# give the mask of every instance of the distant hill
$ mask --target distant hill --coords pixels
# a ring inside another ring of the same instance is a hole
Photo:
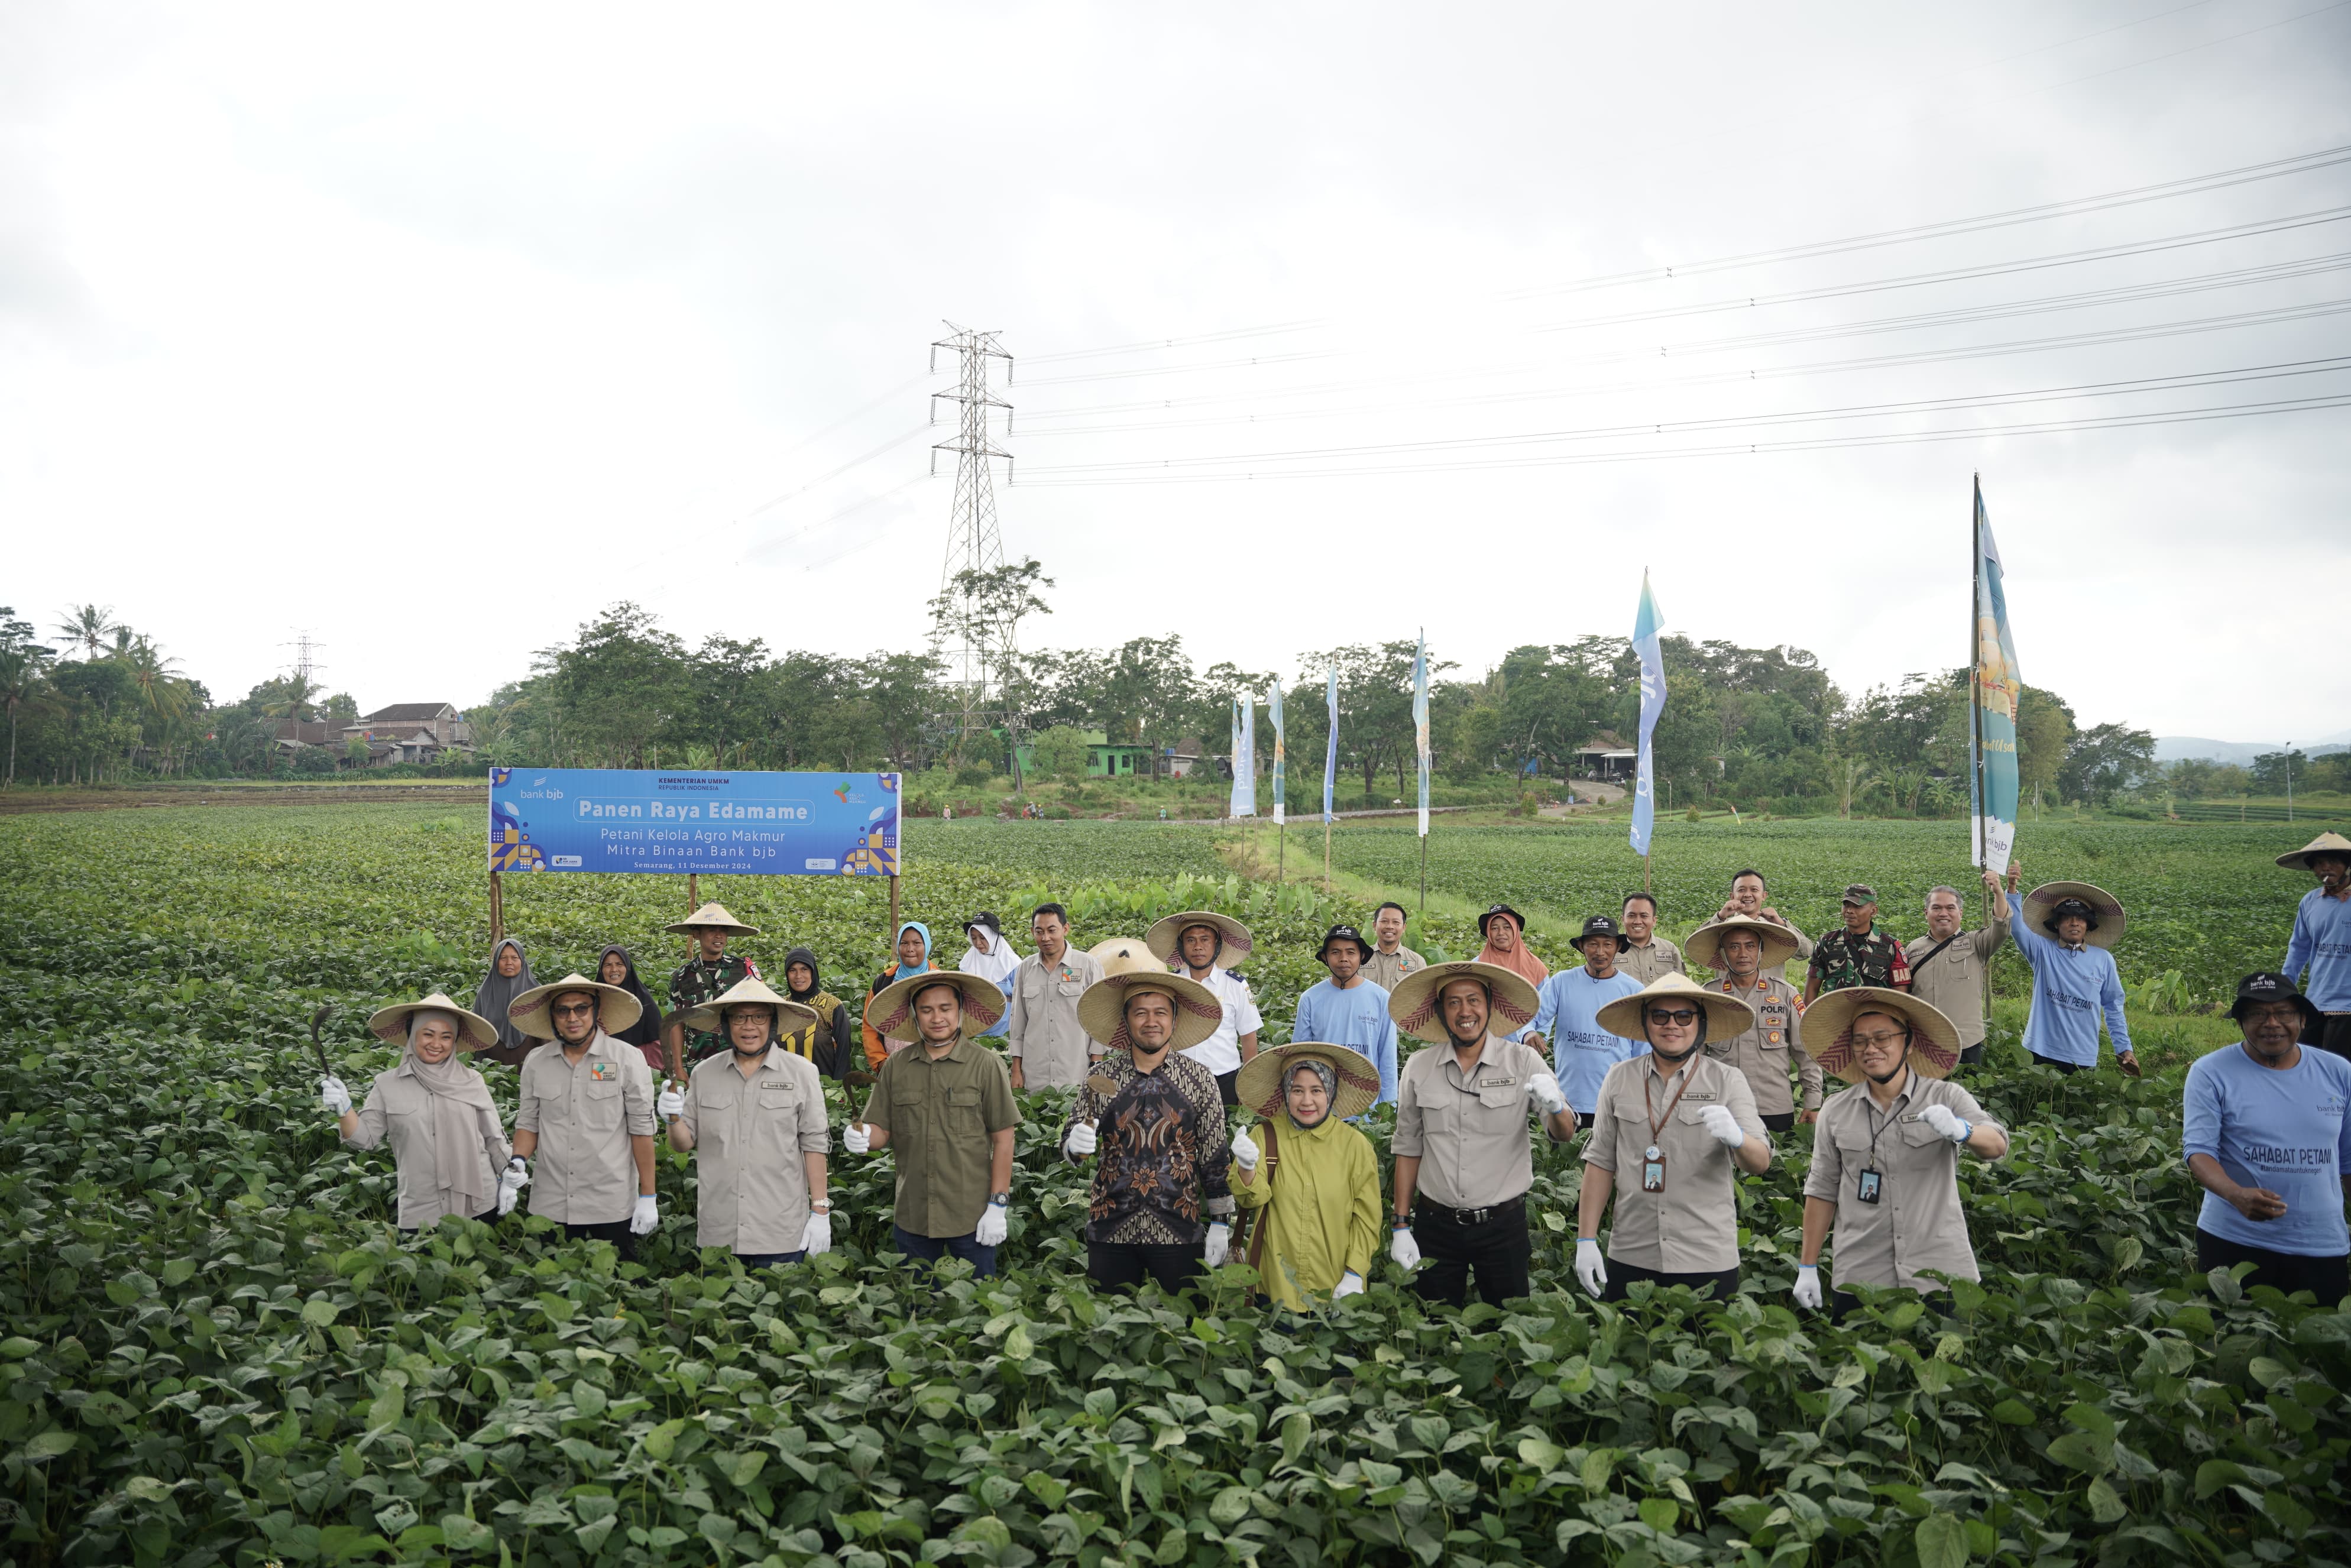
[[[2200,737],[2168,737],[2156,739],[2155,757],[2160,764],[2187,759],[2202,759],[2227,764],[2248,765],[2262,755],[2283,750],[2283,742],[2233,742]],[[2336,736],[2325,743],[2303,745],[2298,748],[2311,756],[2325,755],[2346,749],[2345,736]]]

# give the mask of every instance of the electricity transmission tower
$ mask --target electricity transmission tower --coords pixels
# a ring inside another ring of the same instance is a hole
[[[307,629],[298,632],[295,640],[279,645],[295,649],[295,671],[307,685],[312,683],[324,668],[317,656],[323,647]]]
[[[933,472],[940,451],[955,453],[957,464],[948,536],[940,584],[940,647],[947,664],[948,704],[935,724],[941,747],[960,754],[994,754],[992,685],[999,703],[1008,693],[1015,653],[1012,629],[973,592],[982,577],[1003,568],[1004,560],[992,485],[992,461],[1001,458],[1010,473],[1011,455],[993,444],[991,410],[1002,409],[1008,419],[1012,406],[989,392],[990,361],[1003,360],[1008,371],[1013,358],[998,345],[999,332],[962,329],[948,321],[951,335],[932,344],[931,365],[935,371],[940,349],[957,355],[960,372],[956,386],[930,394],[934,420],[941,399],[959,403],[958,431],[953,440],[934,444]],[[1007,703],[1000,714],[1017,776],[1019,715]]]

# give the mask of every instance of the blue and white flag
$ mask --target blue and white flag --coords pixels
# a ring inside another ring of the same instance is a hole
[[[1327,696],[1327,723],[1325,770],[1322,791],[1322,819],[1327,824],[1334,820],[1333,802],[1339,717],[1339,695],[1336,666],[1334,662],[1329,669]]]
[[[1233,776],[1228,814],[1232,817],[1255,816],[1253,721],[1254,708],[1247,695],[1237,694],[1232,701],[1232,758]]]
[[[1970,738],[1975,753],[1970,789],[1977,865],[2004,872],[2011,857],[2017,829],[2020,790],[2017,720],[2022,682],[2009,624],[2001,563],[1991,529],[1979,482],[1975,489],[1974,516],[1976,573],[1971,695],[1978,709]]]
[[[1662,622],[1645,571],[1633,642],[1641,667],[1637,781],[1630,833],[1630,844],[1640,855],[1648,856],[1654,819],[1653,730],[1667,696],[1659,637]]]
[[[1418,775],[1418,799],[1417,829],[1419,837],[1426,838],[1429,829],[1429,810],[1431,759],[1429,702],[1425,631],[1419,638],[1414,666],[1414,693],[1412,711],[1415,729]]]
[[[1286,819],[1286,746],[1281,688],[1278,679],[1269,691],[1267,699],[1273,733],[1273,752],[1271,770],[1273,805],[1272,815],[1276,826],[1284,825]]]

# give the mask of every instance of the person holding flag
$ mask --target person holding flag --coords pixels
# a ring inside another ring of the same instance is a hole
[[[2033,971],[2033,989],[2022,1043],[2036,1063],[2068,1074],[2096,1067],[2099,1044],[2098,1019],[2103,1010],[2118,1067],[2130,1077],[2142,1075],[2129,1037],[2125,1011],[2126,994],[2110,948],[2123,932],[2126,917],[2121,904],[2104,890],[2084,883],[2052,883],[2020,898],[2021,862],[2011,861],[2007,880],[2011,938]],[[2000,897],[1999,879],[1988,869],[1983,875],[1989,896]]]

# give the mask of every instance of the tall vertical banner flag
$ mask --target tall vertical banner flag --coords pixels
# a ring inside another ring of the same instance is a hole
[[[1253,731],[1254,706],[1246,694],[1237,694],[1233,699],[1233,777],[1228,815],[1238,817],[1255,816],[1254,748]]]
[[[1331,665],[1328,675],[1325,769],[1322,790],[1322,820],[1327,824],[1334,821],[1333,803],[1339,718],[1339,701],[1337,674],[1335,663]]]
[[[1269,691],[1267,699],[1273,733],[1273,753],[1271,771],[1273,805],[1271,814],[1278,828],[1286,822],[1286,746],[1281,688],[1278,679]]]
[[[1971,792],[1976,807],[1974,837],[1978,865],[2005,872],[2014,847],[2020,792],[2017,718],[2022,683],[2010,628],[2001,562],[1978,481],[1975,488],[1973,522],[1975,573],[1971,679],[1976,721],[1970,727],[1975,754]]]
[[[1639,714],[1637,782],[1629,838],[1632,849],[1644,857],[1649,854],[1654,816],[1653,730],[1667,698],[1660,644],[1662,621],[1645,571],[1632,644],[1640,660],[1641,695]]]
[[[1415,729],[1418,775],[1418,799],[1417,829],[1419,836],[1424,839],[1428,835],[1431,763],[1429,702],[1426,640],[1424,632],[1418,641],[1414,666],[1414,693],[1412,711]]]

